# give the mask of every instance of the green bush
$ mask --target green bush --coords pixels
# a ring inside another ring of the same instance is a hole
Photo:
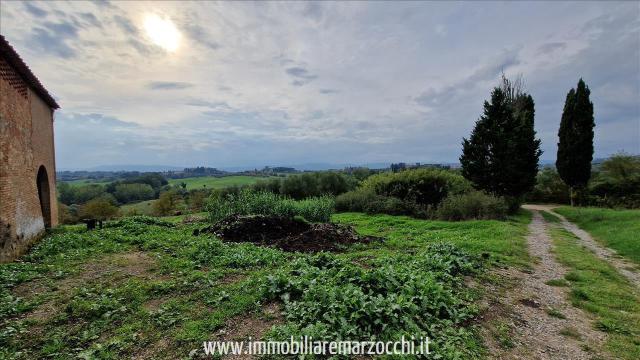
[[[229,194],[221,196],[212,196],[205,208],[209,212],[211,221],[215,222],[231,215],[268,215],[288,217],[300,216],[304,217],[307,221],[318,222],[328,222],[333,211],[334,207],[334,203],[333,198],[326,196],[315,197],[297,201],[280,195],[269,192],[258,192],[246,189],[236,194]]]
[[[507,205],[503,199],[477,191],[474,191],[463,194],[448,196],[440,205],[437,209],[436,214],[437,218],[444,220],[451,220],[455,221],[473,219],[501,219],[505,217],[508,209]]]
[[[365,205],[364,210],[367,214],[378,214],[401,215],[409,215],[414,213],[415,204],[408,203],[397,198],[393,197],[388,197],[384,196],[376,195],[372,200]]]
[[[335,205],[336,211],[343,212],[365,212],[366,206],[376,198],[375,192],[370,191],[361,189],[357,189],[340,195],[335,198]]]
[[[423,206],[432,205],[437,205],[450,194],[459,194],[471,190],[471,184],[460,175],[451,171],[439,169],[415,169],[394,173],[388,172],[374,175],[366,179],[362,184],[362,189],[370,191],[378,195],[397,198],[403,201],[417,204]]]

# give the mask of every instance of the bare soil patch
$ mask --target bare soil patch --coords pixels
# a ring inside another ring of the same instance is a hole
[[[380,239],[375,237],[358,235],[354,229],[350,226],[327,223],[311,224],[299,219],[292,218],[256,215],[252,216],[243,216],[233,215],[208,228],[202,229],[200,233],[204,232],[213,233],[224,241],[233,242],[248,242],[265,246],[273,246],[286,251],[312,252],[327,251],[340,251],[346,246],[356,243],[366,243]]]

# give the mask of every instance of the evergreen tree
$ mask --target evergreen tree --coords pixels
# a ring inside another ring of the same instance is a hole
[[[595,123],[593,113],[593,105],[589,98],[591,92],[582,79],[580,79],[576,89],[571,89],[567,95],[558,134],[559,138],[556,167],[561,178],[570,188],[571,205],[574,203],[574,189],[581,190],[586,186],[591,176],[591,164],[593,157],[593,143]]]
[[[473,182],[476,188],[481,189],[496,195],[503,196],[509,201],[511,210],[516,210],[519,206],[519,201],[523,194],[531,190],[535,184],[538,167],[538,160],[541,153],[540,146],[540,140],[535,139],[534,120],[535,112],[533,98],[522,91],[520,82],[512,83],[503,76],[503,84],[492,91],[490,102],[484,102],[484,113],[476,123],[475,127],[469,139],[463,139],[463,153],[460,158],[463,176]]]

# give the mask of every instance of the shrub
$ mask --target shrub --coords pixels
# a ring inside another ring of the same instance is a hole
[[[158,216],[164,216],[171,215],[176,209],[179,196],[175,190],[169,190],[161,193],[159,199],[153,203],[153,213]]]
[[[146,184],[134,183],[129,184],[120,184],[116,185],[115,190],[113,194],[117,200],[121,203],[125,203],[146,200],[153,199],[155,196],[155,191],[150,185]]]
[[[99,220],[106,220],[117,216],[119,210],[113,203],[112,199],[106,196],[101,197],[90,200],[80,207],[80,218],[93,218]]]
[[[403,201],[425,206],[428,205],[437,205],[450,194],[458,194],[471,190],[471,184],[460,175],[451,171],[439,169],[416,169],[393,173],[390,172],[374,175],[366,179],[362,184],[362,188],[373,192],[378,195],[398,198]]]
[[[535,202],[568,204],[570,200],[569,197],[569,189],[565,183],[563,182],[555,168],[549,167],[543,169],[537,174],[536,183],[533,190],[526,196],[527,201]]]
[[[280,195],[269,192],[258,192],[246,189],[237,194],[217,195],[213,195],[207,204],[205,208],[209,212],[211,221],[216,222],[230,215],[267,215],[288,217],[301,216],[310,221],[321,222],[325,222],[329,221],[334,207],[334,202],[332,198],[328,196],[321,196],[298,201],[290,199]]]
[[[507,205],[503,199],[477,191],[473,191],[464,194],[454,195],[448,197],[441,203],[436,212],[436,216],[440,219],[445,220],[453,220],[455,221],[473,219],[501,219],[505,217],[507,213]]]
[[[406,215],[413,214],[414,204],[408,203],[399,199],[394,197],[390,197],[375,195],[364,207],[364,211],[368,214],[381,214],[398,215]]]
[[[340,195],[335,198],[335,205],[336,211],[347,212],[347,211],[356,212],[365,212],[366,205],[374,200],[376,196],[373,191],[361,189],[357,189]]]

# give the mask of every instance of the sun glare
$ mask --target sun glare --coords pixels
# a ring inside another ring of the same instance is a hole
[[[170,52],[174,52],[178,48],[181,36],[180,33],[172,21],[168,18],[164,18],[154,14],[149,14],[145,16],[144,23],[144,27],[147,35],[151,40],[155,44]]]

